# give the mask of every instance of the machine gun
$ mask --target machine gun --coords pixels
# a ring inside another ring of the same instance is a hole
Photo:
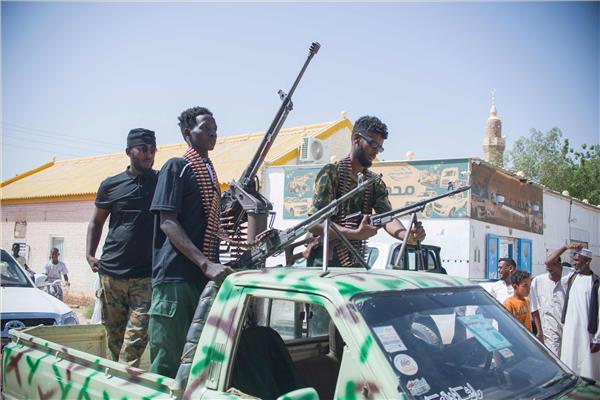
[[[382,175],[374,175],[365,182],[359,174],[359,184],[355,188],[318,211],[310,217],[291,228],[281,231],[275,229],[269,230],[258,236],[254,246],[242,254],[237,263],[238,269],[256,269],[262,267],[266,258],[283,252],[287,246],[306,233],[309,229],[326,220],[336,212],[337,208],[354,195],[365,190],[371,184],[380,179]],[[200,296],[199,301],[187,334],[180,365],[176,377],[176,388],[180,389],[186,386],[198,340],[206,321],[206,317],[218,292],[218,287],[214,281],[208,282]]]
[[[267,257],[279,254],[284,251],[286,247],[308,232],[312,228],[335,214],[339,206],[358,193],[363,191],[370,185],[381,178],[381,175],[374,175],[365,181],[359,176],[359,184],[353,189],[344,195],[334,200],[330,203],[305,220],[294,226],[285,230],[281,231],[274,229],[266,231],[257,237],[256,245],[242,254],[238,261],[238,268],[252,269],[260,267],[264,262]]]
[[[267,229],[267,218],[272,207],[271,202],[260,194],[256,178],[256,174],[283,125],[289,113],[293,109],[292,96],[310,62],[320,48],[320,43],[314,42],[310,45],[309,55],[291,88],[287,94],[281,90],[277,91],[283,102],[252,159],[242,174],[238,181],[233,180],[228,189],[223,195],[221,202],[221,226],[229,239],[244,242],[253,241],[257,235]],[[248,231],[245,235],[242,231],[242,224],[247,223]]]

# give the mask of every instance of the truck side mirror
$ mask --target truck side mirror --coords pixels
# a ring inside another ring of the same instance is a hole
[[[319,397],[315,389],[311,387],[306,387],[304,388],[298,389],[283,395],[277,398],[277,400],[319,400]]]
[[[43,286],[47,279],[47,276],[44,274],[35,274],[34,278],[34,282],[35,286],[39,288],[42,286]]]

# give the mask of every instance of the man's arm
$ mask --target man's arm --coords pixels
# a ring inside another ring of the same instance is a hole
[[[166,236],[177,249],[196,265],[198,266],[207,278],[218,283],[222,282],[229,274],[235,272],[231,268],[223,265],[211,262],[192,242],[178,220],[176,212],[160,211],[160,227]]]
[[[558,258],[567,250],[570,249],[577,250],[577,251],[581,250],[583,246],[581,244],[577,243],[570,243],[568,244],[563,246],[558,249],[549,255],[545,262],[545,266],[550,266],[554,265],[558,262]]]
[[[530,293],[529,297],[529,301],[532,314],[532,321],[537,331],[537,336],[539,340],[543,343],[544,342],[543,337],[543,333],[539,311],[539,302],[537,294],[537,288],[538,278],[536,277],[532,280]]]
[[[600,326],[599,326],[595,334],[593,335],[592,340],[590,345],[590,349],[591,353],[596,353],[600,351]],[[600,304],[600,291],[599,289],[597,296],[598,294],[598,304]],[[599,310],[599,315],[596,317],[600,319],[600,312]]]
[[[364,216],[358,228],[355,229],[347,228],[337,224],[335,224],[339,231],[349,240],[366,240],[373,236],[377,233],[378,228],[375,227],[369,224],[368,220],[368,216]],[[323,224],[319,224],[310,229],[310,231],[314,236],[322,236],[324,231]],[[336,233],[331,229],[329,230],[330,238],[333,239],[337,237]],[[333,224],[335,222],[329,222]]]
[[[532,319],[537,331],[537,337],[543,344],[544,340],[543,332],[542,328],[541,321],[539,313],[539,310],[537,310],[532,312]]]
[[[394,219],[386,224],[384,228],[388,234],[397,239],[403,241],[405,237],[407,229],[406,229],[399,219]],[[425,238],[426,234],[421,222],[418,222],[416,226],[413,227],[408,239],[408,244],[416,244],[417,241],[421,241]]]
[[[93,216],[88,225],[86,244],[86,257],[92,271],[96,273],[99,269],[98,260],[95,256],[102,232],[103,227],[106,220],[110,214],[110,210],[95,207]]]

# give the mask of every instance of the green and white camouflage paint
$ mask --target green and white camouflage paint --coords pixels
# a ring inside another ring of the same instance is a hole
[[[326,309],[346,342],[335,394],[335,399],[354,399],[399,398],[398,379],[351,299],[355,295],[360,293],[463,286],[471,285],[468,281],[450,276],[416,272],[388,270],[368,271],[353,269],[333,269],[324,274],[320,269],[306,268],[273,268],[238,272],[228,277],[219,290],[198,343],[186,388],[176,389],[175,380],[128,366],[34,336],[36,327],[23,331],[10,331],[13,341],[4,347],[2,374],[5,397],[9,399],[104,399],[168,399],[172,398],[195,399],[232,399],[238,397],[225,392],[230,367],[246,306],[250,297],[281,299],[320,305]],[[591,399],[600,397],[600,387],[581,383],[566,399]],[[294,397],[282,396],[289,399],[310,398],[310,394]]]

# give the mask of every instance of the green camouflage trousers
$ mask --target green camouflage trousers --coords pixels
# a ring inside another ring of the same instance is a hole
[[[101,278],[103,291],[102,300],[102,318],[107,334],[108,346],[114,360],[135,367],[139,366],[140,361],[146,347],[148,338],[147,332],[148,320],[148,311],[151,300],[151,278],[116,278],[103,274]]]

